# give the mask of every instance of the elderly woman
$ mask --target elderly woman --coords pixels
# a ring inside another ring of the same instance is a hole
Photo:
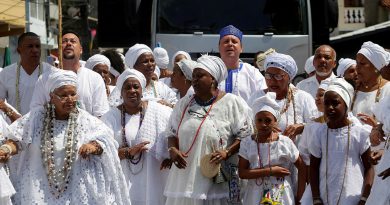
[[[125,56],[125,62],[127,66],[131,69],[135,69],[141,72],[145,76],[146,80],[146,86],[142,94],[144,100],[154,100],[159,102],[162,104],[172,107],[177,102],[176,93],[170,89],[167,85],[158,81],[153,81],[152,79],[156,64],[154,59],[153,52],[149,47],[143,44],[135,44],[134,46],[130,47]]]
[[[110,60],[105,56],[100,54],[96,54],[92,56],[86,61],[85,67],[90,69],[96,72],[101,75],[105,83],[107,95],[108,97],[110,93],[113,90],[115,86],[111,86],[110,70],[111,66]]]
[[[110,97],[116,97],[116,106],[111,108],[101,119],[114,131],[115,140],[120,144],[118,152],[125,178],[128,185],[132,184],[130,191],[130,198],[133,205],[146,205],[165,204],[165,199],[163,192],[167,175],[167,171],[160,171],[159,168],[162,159],[168,157],[164,134],[172,109],[153,101],[145,101],[141,100],[142,92],[146,85],[146,80],[143,74],[134,69],[126,69],[120,76],[117,82],[117,86]]]
[[[351,82],[353,82],[357,81],[356,65],[356,61],[352,59],[348,58],[342,58],[339,60],[339,64],[337,68],[337,76],[340,77],[344,77],[345,80],[347,80]]]
[[[15,122],[10,127],[11,133],[8,137],[8,141],[0,148],[0,159],[21,152],[18,174],[21,183],[16,185],[17,193],[15,197],[15,204],[130,204],[127,186],[124,181],[124,177],[117,156],[117,144],[113,138],[112,132],[102,122],[85,111],[76,107],[77,93],[77,77],[75,73],[70,71],[59,71],[50,74],[47,84],[50,90],[50,100],[45,106],[35,109]]]
[[[217,57],[204,55],[198,59],[198,64],[193,72],[192,85],[196,94],[191,95],[187,95],[181,99],[175,107],[170,119],[169,125],[167,131],[170,158],[174,165],[170,170],[164,193],[167,198],[166,205],[193,204],[227,204],[227,198],[234,202],[239,201],[238,176],[236,175],[237,167],[237,156],[233,154],[238,152],[240,140],[251,133],[251,121],[248,115],[248,108],[242,98],[223,92],[218,89],[218,84],[226,78],[226,69],[225,65],[221,59]],[[202,174],[200,166],[200,162],[202,158],[207,161],[205,167],[209,164],[222,164],[218,174],[212,176]]]
[[[171,77],[171,81],[172,87],[178,90],[178,99],[182,98],[183,97],[188,93],[193,94],[193,88],[191,87],[192,75],[193,71],[197,64],[197,63],[198,62],[190,60],[184,59],[175,64],[173,69],[173,73]]]

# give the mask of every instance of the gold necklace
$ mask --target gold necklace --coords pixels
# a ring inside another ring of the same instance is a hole
[[[375,103],[379,102],[381,92],[381,88],[382,78],[383,77],[379,76],[378,88],[375,96]],[[354,107],[355,102],[357,95],[358,89],[356,88],[354,92],[354,93],[351,105],[350,111],[352,111]],[[368,87],[366,86],[365,86],[366,88]]]
[[[16,79],[15,92],[16,106],[16,110],[19,112],[21,112],[20,103],[20,92],[19,87],[20,77],[21,63],[18,63],[17,69],[16,72],[17,72],[16,75]],[[42,66],[40,62],[39,64],[39,68],[38,79],[39,77],[42,73]]]

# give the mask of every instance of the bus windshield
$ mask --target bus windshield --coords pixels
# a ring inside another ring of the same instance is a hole
[[[308,35],[307,20],[307,10],[305,0],[240,0],[242,1],[233,0],[160,0],[157,6],[157,22],[156,33],[177,34],[192,34],[195,32],[203,32],[203,34],[217,34],[222,27],[231,24],[237,27],[247,35],[262,35],[269,32],[279,35]]]

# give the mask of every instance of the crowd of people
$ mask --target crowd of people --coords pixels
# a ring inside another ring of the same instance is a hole
[[[389,149],[390,123],[390,87],[389,79],[390,53],[378,44],[366,41],[356,53],[355,59],[341,57],[337,63],[336,52],[330,45],[322,45],[315,49],[314,55],[308,58],[304,69],[310,76],[296,85],[292,83],[299,70],[292,56],[272,49],[256,54],[255,67],[241,60],[243,33],[236,27],[230,25],[221,29],[218,45],[220,57],[205,54],[195,60],[185,51],[179,51],[170,58],[165,49],[160,47],[152,49],[145,44],[136,44],[130,47],[124,55],[114,50],[107,50],[84,61],[80,59],[82,49],[79,35],[73,31],[64,32],[62,38],[62,70],[42,61],[39,35],[31,32],[23,33],[18,40],[19,61],[3,69],[0,73],[0,205],[49,204],[217,205],[234,204],[252,205],[257,204],[349,205],[364,204],[390,205],[390,155]]]

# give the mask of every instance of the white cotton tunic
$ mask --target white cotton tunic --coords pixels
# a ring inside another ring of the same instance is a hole
[[[317,79],[315,74],[312,76],[299,82],[296,86],[299,89],[305,91],[311,95],[314,99],[316,96],[316,94],[320,84]],[[338,77],[332,72],[331,76],[326,79],[332,79]]]
[[[373,106],[375,103],[376,96],[378,90],[373,90],[375,91],[368,92],[364,92],[358,91],[356,94],[355,100],[352,112],[355,116],[359,113],[362,113],[373,116]],[[388,82],[380,89],[379,100],[383,99],[386,96],[390,96],[390,83]]]
[[[164,193],[168,198],[166,204],[178,204],[184,201],[189,204],[210,204],[211,200],[215,200],[211,203],[225,203],[229,196],[229,190],[227,182],[216,184],[209,178],[202,175],[200,169],[200,163],[201,157],[212,152],[214,146],[217,149],[224,149],[229,145],[237,138],[241,139],[251,134],[251,121],[248,115],[248,107],[242,98],[231,94],[227,94],[214,104],[208,116],[205,120],[201,128],[192,148],[188,154],[186,169],[178,169],[174,164],[170,170]],[[211,106],[201,106],[192,100],[193,95],[185,95],[178,103],[175,107],[171,116],[167,131],[167,136],[176,136],[176,132],[183,112],[188,104],[188,109],[185,111],[182,122],[178,131],[179,149],[184,152],[188,151],[194,139],[196,131],[203,119],[207,110]],[[233,163],[237,163],[237,156],[232,156],[228,159]]]
[[[99,120],[83,110],[79,109],[79,113],[76,121],[77,125],[75,132],[78,140],[77,147],[77,152],[82,145],[96,140],[102,148],[104,152],[99,156],[91,154],[89,160],[81,158],[81,156],[77,154],[71,170],[68,189],[57,198],[51,193],[52,189],[49,185],[47,174],[43,162],[41,151],[41,143],[42,130],[45,113],[44,108],[38,108],[14,122],[10,127],[12,133],[9,138],[17,141],[22,152],[18,170],[18,175],[20,179],[20,184],[15,187],[17,192],[14,198],[16,204],[38,204],[42,205],[71,204],[95,204],[99,205],[114,204],[130,204],[128,190],[121,168],[117,151],[118,145],[114,139],[112,131]],[[55,120],[53,124],[54,128],[53,134],[55,143],[54,150],[55,163],[57,167],[62,163],[64,159],[65,132],[67,121]]]
[[[259,156],[264,168],[271,166],[280,166],[289,169],[293,166],[299,156],[299,152],[292,140],[285,136],[279,134],[279,139],[270,143],[262,143],[258,144],[250,135],[241,141],[239,155],[243,158],[249,161],[250,164],[249,169],[255,169],[260,167],[259,162]],[[260,179],[249,179],[245,195],[243,200],[243,204],[248,205],[258,205],[262,197],[265,189],[270,187],[265,185],[266,182],[279,187],[284,183],[284,190],[278,189],[272,189],[275,191],[283,191],[281,198],[282,205],[292,205],[295,203],[293,194],[291,176],[286,176],[283,181],[281,178],[273,177],[265,177],[262,184]],[[271,153],[269,157],[268,150]],[[259,154],[258,149],[260,152],[260,157]]]
[[[23,115],[30,111],[30,103],[33,97],[34,86],[37,81],[39,77],[39,65],[31,75],[27,74],[21,65],[20,69],[19,87],[20,110],[17,111]],[[6,99],[9,104],[16,108],[17,108],[16,97],[16,90],[17,68],[18,66],[16,62],[4,68],[0,73],[0,99]],[[41,63],[42,74],[56,69],[56,68],[46,63]]]
[[[350,141],[348,159],[345,176],[344,185],[342,183],[345,169],[347,149],[346,148],[348,140],[348,126],[337,129],[328,129],[327,124],[323,123],[315,123],[316,128],[313,127],[316,131],[312,138],[309,149],[311,155],[317,158],[321,158],[321,161],[319,169],[319,177],[320,181],[319,185],[320,195],[324,204],[335,205],[340,195],[340,204],[347,205],[354,205],[358,204],[361,195],[364,178],[364,167],[360,156],[369,149],[370,145],[369,138],[369,133],[361,124],[350,124]],[[312,204],[312,197],[307,197],[306,202],[302,198],[302,204]],[[328,160],[326,155],[326,149],[327,132],[328,134]],[[326,163],[328,161],[328,173],[326,176]],[[326,193],[326,182],[328,186],[329,193]],[[344,187],[341,194],[342,185]],[[327,200],[327,196],[328,194],[329,202]]]
[[[78,107],[88,112],[92,115],[97,117],[101,116],[108,111],[109,107],[105,84],[101,76],[97,73],[91,70],[84,67],[80,67],[77,72],[77,92],[79,96],[78,101]],[[50,74],[49,72],[42,75],[35,85],[35,91],[32,98],[30,105],[31,109],[42,106],[47,103],[50,99],[48,87],[46,83]]]
[[[6,173],[7,167],[4,163],[0,163],[0,204],[3,205],[12,205],[11,198],[11,196],[15,194],[16,193],[14,187],[11,182],[9,178],[7,171]],[[0,119],[0,131],[1,129],[0,138],[0,146],[4,143],[5,135],[6,137],[9,133],[8,126],[6,122],[1,118]]]
[[[176,104],[178,100],[174,91],[165,84],[159,81],[152,81],[149,86],[148,86],[144,89],[142,94],[143,96],[142,100],[151,100],[155,101],[164,100],[169,103],[172,104]]]
[[[262,90],[267,88],[265,80],[260,71],[248,63],[240,62],[240,66],[243,66],[240,68],[238,68],[232,71],[232,94],[242,97],[244,101],[248,102],[248,100],[253,93],[256,93],[261,91]],[[218,86],[220,90],[225,91],[225,86],[226,80],[223,80]]]
[[[150,149],[147,151],[143,152],[141,160],[138,164],[134,165],[127,159],[120,160],[127,184],[132,185],[130,189],[130,198],[133,205],[150,205],[165,204],[165,199],[163,192],[168,172],[167,170],[160,171],[160,164],[164,158],[168,158],[166,138],[163,135],[169,120],[172,109],[153,101],[149,101],[141,127],[139,129],[140,115],[141,114],[131,115],[126,114],[126,124],[125,128],[126,138],[129,147],[134,146],[144,141],[148,141],[151,143],[146,146]],[[123,146],[123,142],[121,118],[121,112],[117,107],[113,107],[101,118],[114,132],[115,139],[121,148]]]

